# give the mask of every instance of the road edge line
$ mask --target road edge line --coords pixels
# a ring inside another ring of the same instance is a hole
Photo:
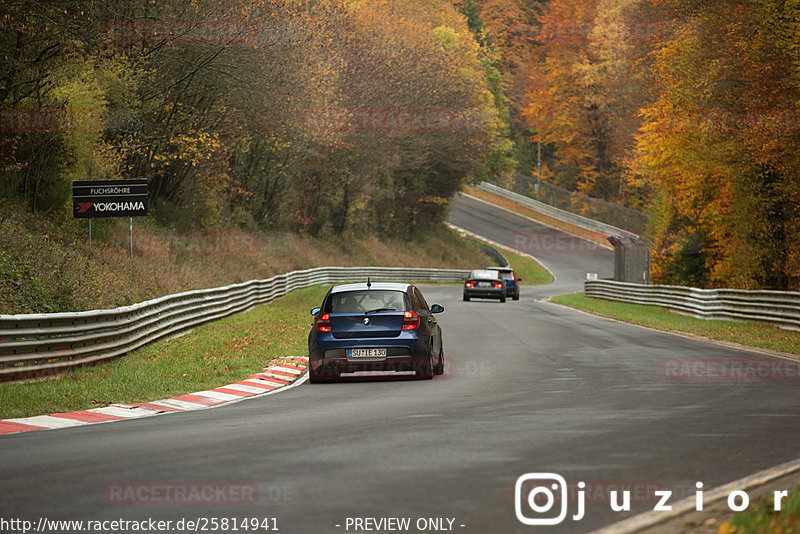
[[[587,534],[630,534],[668,521],[679,517],[687,513],[696,512],[696,497],[692,496],[683,499],[674,504],[672,512],[665,512],[649,511],[592,531]],[[727,497],[729,493],[735,490],[748,490],[754,487],[763,485],[796,471],[800,470],[800,458],[798,458],[763,470],[707,491],[703,493],[703,505],[711,504]]]

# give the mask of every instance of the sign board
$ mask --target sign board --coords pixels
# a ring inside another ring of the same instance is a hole
[[[73,181],[73,218],[133,217],[138,216],[146,216],[148,211],[148,187],[146,179],[131,180],[77,181]]]

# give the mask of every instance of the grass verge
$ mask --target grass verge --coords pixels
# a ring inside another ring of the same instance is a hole
[[[70,371],[56,379],[22,383],[0,384],[0,419],[29,416],[94,408],[114,403],[145,402],[212,388],[238,381],[262,369],[275,357],[307,355],[306,338],[311,318],[307,311],[321,302],[328,287],[318,286],[295,291],[266,305],[199,327],[179,338],[157,342],[116,360],[92,367],[86,367]]]
[[[787,498],[781,501],[781,512],[774,511],[774,501],[772,493],[757,504],[738,514],[730,522],[722,523],[717,531],[721,534],[733,534],[800,533],[800,485],[790,490]]]
[[[551,298],[553,302],[622,321],[662,330],[694,335],[710,339],[736,343],[753,347],[774,350],[794,354],[800,354],[800,332],[781,329],[775,326],[760,323],[719,320],[706,320],[678,314],[661,307],[610,301],[585,297],[584,293],[576,293]]]
[[[524,279],[520,285],[533,285],[548,284],[552,282],[553,278],[550,272],[545,269],[540,263],[530,257],[518,254],[505,250],[499,251],[504,255],[514,269],[516,277]]]

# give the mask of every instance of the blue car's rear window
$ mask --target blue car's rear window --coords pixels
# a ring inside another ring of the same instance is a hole
[[[374,290],[359,290],[332,294],[327,304],[325,312],[330,313],[361,313],[380,310],[385,311],[407,311],[405,293],[398,291]]]

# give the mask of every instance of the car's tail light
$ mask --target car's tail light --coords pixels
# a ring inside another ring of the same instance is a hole
[[[500,282],[494,282],[494,284],[493,284],[495,288],[502,288],[503,286],[504,285]]]
[[[330,315],[326,313],[322,315],[317,319],[316,323],[316,327],[318,331],[323,332],[332,332],[332,327],[330,319]]]
[[[510,277],[511,281],[515,281],[515,276],[514,272],[512,272],[510,273],[511,279]]]
[[[403,319],[402,330],[412,330],[417,329],[420,323],[420,319],[418,315],[415,311],[411,310],[405,312]]]
[[[471,288],[475,286],[475,283],[473,282],[466,282],[465,286],[469,288]]]

